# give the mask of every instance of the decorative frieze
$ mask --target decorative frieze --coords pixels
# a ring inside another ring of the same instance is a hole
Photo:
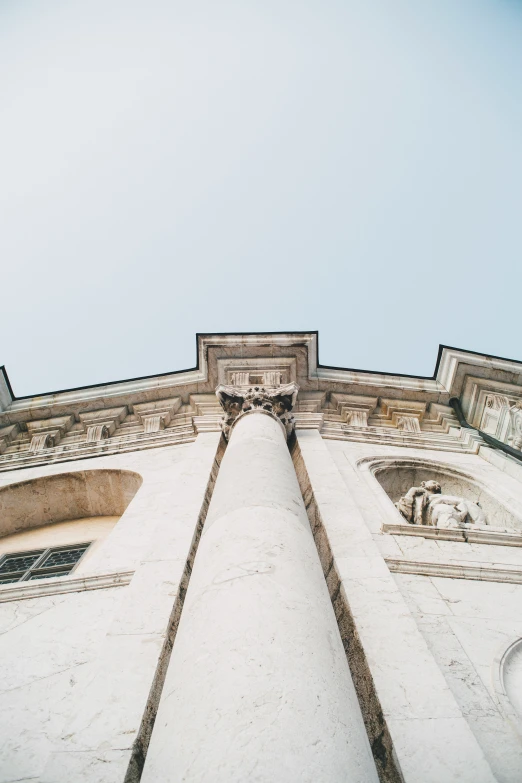
[[[219,358],[217,362],[218,376],[217,380],[219,385],[247,388],[256,386],[271,387],[283,386],[296,381],[297,377],[297,366],[295,357],[248,357],[237,358],[230,356],[224,358]]]
[[[295,404],[298,391],[297,385],[293,383],[273,389],[259,386],[250,387],[243,389],[232,386],[219,385],[215,392],[225,413],[222,420],[222,429],[227,440],[232,427],[239,417],[255,410],[259,410],[271,414],[280,420],[288,437],[294,429],[295,421],[291,412]]]
[[[276,387],[282,384],[282,372],[279,370],[265,370],[255,371],[236,371],[231,373],[231,385],[237,387],[247,387],[259,384],[265,387]]]
[[[239,371],[231,373],[231,385],[236,386],[248,386],[250,382],[250,376],[249,372],[242,372]]]

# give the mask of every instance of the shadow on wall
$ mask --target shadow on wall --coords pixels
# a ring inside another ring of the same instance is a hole
[[[0,488],[0,536],[5,536],[47,524],[90,517],[118,517],[122,515],[142,484],[142,477],[135,472],[116,470],[88,470],[48,476],[5,486]]]
[[[511,512],[489,491],[481,484],[472,478],[453,469],[434,463],[427,463],[404,460],[391,463],[380,463],[371,467],[371,471],[392,502],[396,503],[412,487],[419,487],[423,481],[436,480],[441,486],[443,494],[458,496],[475,503],[479,503],[487,517],[489,525],[508,530],[522,530],[522,520]]]

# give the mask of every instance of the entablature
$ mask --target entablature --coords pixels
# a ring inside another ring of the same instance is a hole
[[[219,429],[222,412],[214,393],[218,384],[249,388],[256,385],[272,388],[293,383],[300,387],[294,411],[296,428],[311,427],[320,429],[325,437],[349,439],[380,439],[405,444],[440,443],[440,448],[476,448],[477,438],[463,434],[448,401],[458,395],[470,423],[503,439],[522,444],[522,367],[521,363],[442,346],[434,377],[426,378],[321,366],[318,362],[317,332],[197,335],[198,367],[185,371],[17,399],[12,395],[5,371],[0,379],[0,469],[10,469],[27,460],[55,459],[66,453],[68,460],[87,453],[106,453],[107,449],[142,448],[193,439],[198,432]]]

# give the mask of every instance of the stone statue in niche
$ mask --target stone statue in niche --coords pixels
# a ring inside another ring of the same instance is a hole
[[[458,496],[444,495],[440,484],[432,480],[421,482],[420,487],[413,487],[395,504],[401,514],[410,524],[431,526],[448,529],[460,529],[472,526],[484,527],[488,524],[486,516],[478,503],[474,503]]]
[[[512,429],[512,446],[517,449],[522,449],[522,401],[518,401],[509,408],[509,412]]]

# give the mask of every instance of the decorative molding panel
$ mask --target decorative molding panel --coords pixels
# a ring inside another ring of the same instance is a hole
[[[230,385],[236,387],[248,387],[257,385],[271,388],[296,381],[297,373],[296,361],[295,357],[260,358],[252,357],[232,358],[221,358],[217,361],[219,385]]]
[[[456,542],[492,545],[497,545],[522,547],[522,533],[480,529],[447,529],[432,527],[424,525],[398,524],[383,523],[382,531],[392,535],[413,536],[425,538]]]
[[[0,603],[4,602],[17,601],[44,596],[123,586],[129,585],[135,571],[127,571],[114,573],[82,577],[57,577],[5,585],[0,585]]]
[[[450,578],[509,583],[514,584],[522,584],[522,568],[502,568],[490,566],[481,566],[459,563],[447,563],[425,562],[400,559],[384,558],[391,572],[434,577]]]

